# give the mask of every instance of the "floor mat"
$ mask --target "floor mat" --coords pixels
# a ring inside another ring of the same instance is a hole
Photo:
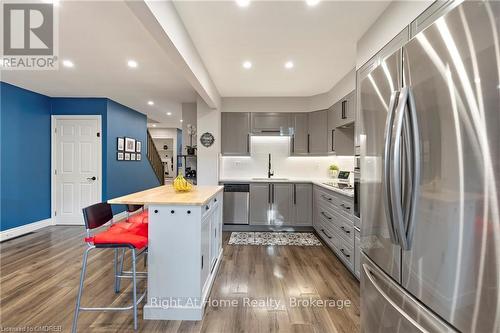
[[[322,244],[313,233],[295,232],[233,232],[232,231],[228,245],[271,245],[306,246],[321,246]]]

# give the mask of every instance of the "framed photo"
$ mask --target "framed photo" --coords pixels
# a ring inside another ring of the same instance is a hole
[[[117,150],[119,151],[123,151],[123,149],[124,151],[125,141],[123,137],[118,137],[117,140]]]
[[[125,152],[129,152],[131,153],[135,152],[136,147],[136,140],[134,139],[125,137]]]
[[[123,161],[124,159],[124,153],[122,152],[117,152],[117,160],[119,161]]]
[[[141,161],[142,157],[140,153],[137,153],[136,155],[136,159],[137,161]]]
[[[135,161],[136,159],[136,153],[131,153],[130,155],[130,159],[131,161]]]
[[[142,144],[141,141],[136,141],[136,151],[137,153],[141,153]]]
[[[125,153],[124,156],[124,160],[129,161],[130,161],[131,155],[130,157],[130,153]]]

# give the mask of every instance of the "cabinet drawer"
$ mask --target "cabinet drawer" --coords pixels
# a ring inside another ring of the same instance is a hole
[[[315,191],[315,197],[317,201],[318,202],[332,207],[338,204],[339,204],[338,199],[335,195],[329,193],[318,188]]]
[[[341,200],[341,201],[339,204],[340,211],[346,216],[349,218],[352,216],[353,208],[353,202],[351,201],[345,200]]]
[[[320,236],[332,249],[332,250],[336,250],[337,249],[339,244],[339,240],[333,228],[327,224],[324,220],[320,220],[318,224],[317,230],[316,230]]]
[[[345,240],[341,239],[340,239],[339,243],[338,252],[339,257],[344,261],[350,270],[354,270],[354,253],[352,245],[349,245]]]
[[[339,233],[342,237],[345,240],[350,244],[352,245],[354,241],[354,227],[351,221],[348,220],[342,217],[341,217],[338,225]]]

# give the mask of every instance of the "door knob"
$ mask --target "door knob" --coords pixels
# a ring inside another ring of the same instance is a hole
[[[97,179],[94,175],[93,177],[88,177],[87,180],[90,180],[95,181]]]

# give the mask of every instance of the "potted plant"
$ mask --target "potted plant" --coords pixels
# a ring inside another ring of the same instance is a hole
[[[332,164],[331,166],[330,164],[329,170],[330,176],[333,178],[337,178],[338,174],[339,168],[336,164]]]

